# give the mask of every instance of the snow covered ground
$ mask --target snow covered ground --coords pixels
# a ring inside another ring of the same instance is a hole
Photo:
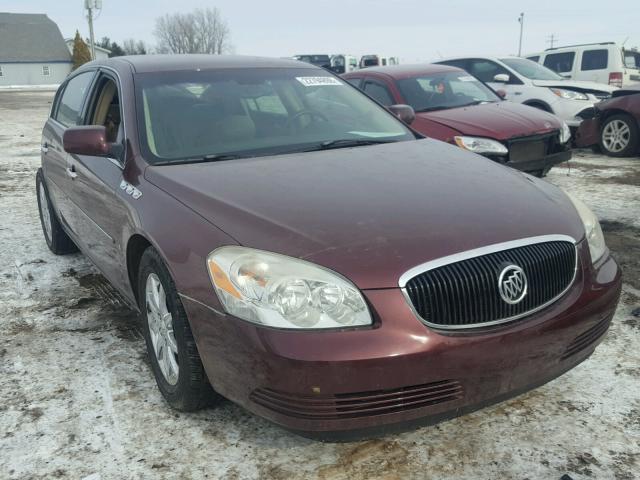
[[[0,92],[0,413],[0,479],[62,478],[119,479],[131,478],[328,479],[559,479],[564,473],[575,479],[640,479],[640,319],[630,314],[640,306],[640,158],[616,160],[584,151],[577,152],[569,167],[553,169],[547,180],[582,198],[602,218],[609,245],[625,269],[622,299],[611,330],[594,355],[577,368],[545,386],[514,399],[455,420],[403,434],[355,443],[323,444],[298,437],[248,413],[229,402],[196,414],[181,414],[169,409],[155,387],[136,316],[117,300],[109,286],[81,254],[57,258],[48,251],[41,233],[34,191],[34,175],[39,163],[40,132],[52,99],[52,92],[4,92]]]

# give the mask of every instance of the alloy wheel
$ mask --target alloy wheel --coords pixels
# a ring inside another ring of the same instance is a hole
[[[149,328],[150,336],[155,356],[160,369],[166,381],[171,385],[177,385],[179,373],[178,356],[178,349],[173,328],[173,319],[171,314],[168,309],[165,291],[159,278],[154,272],[147,277],[145,293],[147,320]]]
[[[602,142],[605,148],[609,151],[615,153],[623,151],[629,144],[631,137],[631,132],[628,124],[621,120],[615,119],[606,124],[602,132]]]

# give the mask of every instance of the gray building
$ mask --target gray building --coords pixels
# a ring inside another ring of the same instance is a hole
[[[51,85],[60,84],[70,72],[72,67],[72,58],[61,33],[56,24],[44,14],[29,14],[0,12],[0,86],[17,85]]]

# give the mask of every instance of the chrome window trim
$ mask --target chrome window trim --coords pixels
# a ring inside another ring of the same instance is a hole
[[[572,237],[567,235],[545,235],[541,236],[530,237],[486,246],[450,255],[424,263],[410,269],[399,278],[399,285],[402,293],[413,314],[424,324],[437,330],[465,330],[493,326],[510,322],[528,316],[545,308],[559,299],[570,289],[574,282],[577,274],[579,260],[578,255],[577,241]],[[440,267],[468,259],[515,248],[553,241],[560,241],[572,243],[574,247],[575,258],[573,275],[566,288],[556,296],[547,302],[533,309],[518,315],[489,322],[461,325],[450,325],[434,324],[423,319],[416,310],[407,292],[406,285],[409,280],[418,275]]]

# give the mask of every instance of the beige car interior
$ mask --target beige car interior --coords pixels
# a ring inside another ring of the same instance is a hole
[[[117,87],[115,83],[110,80],[106,80],[99,95],[96,105],[92,122],[93,125],[101,125],[105,126],[107,134],[107,141],[113,143],[117,141],[121,122],[120,109]]]

